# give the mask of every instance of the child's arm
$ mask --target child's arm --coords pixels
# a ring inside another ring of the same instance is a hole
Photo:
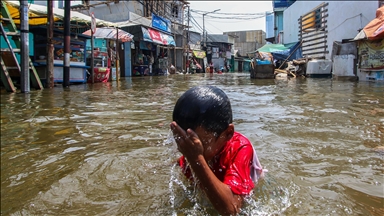
[[[200,182],[201,188],[206,192],[207,196],[213,205],[220,214],[225,215],[236,215],[240,210],[243,201],[243,197],[239,195],[234,194],[231,190],[228,185],[227,185],[222,182],[217,178],[209,167],[202,155],[197,158],[196,163],[189,163],[192,169]]]
[[[191,167],[200,183],[201,188],[204,190],[207,196],[213,205],[220,214],[225,215],[234,215],[239,212],[243,201],[243,197],[239,195],[233,194],[229,186],[220,181],[215,175],[210,168],[207,163],[203,155],[204,149],[200,140],[194,131],[188,129],[187,132],[182,129],[174,122],[171,123],[171,128],[174,134],[178,147],[179,151],[186,157],[189,162]]]

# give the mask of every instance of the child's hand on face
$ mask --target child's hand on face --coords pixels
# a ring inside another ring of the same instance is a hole
[[[193,130],[189,129],[186,131],[179,126],[176,122],[172,122],[170,125],[174,137],[178,147],[178,150],[189,160],[196,160],[199,155],[203,155],[204,151],[203,145],[202,144],[199,138],[195,132]]]

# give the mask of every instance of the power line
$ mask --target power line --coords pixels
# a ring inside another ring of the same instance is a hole
[[[202,32],[203,30],[203,29],[198,23],[193,16],[190,16],[191,18],[194,22],[201,30]]]
[[[266,13],[267,12],[255,13],[231,13],[219,12],[215,12],[215,14],[228,15],[262,15]],[[199,14],[203,14],[208,12],[210,11],[206,11],[196,10],[191,9],[191,12],[194,12]]]
[[[204,35],[203,28],[200,26],[193,16],[191,16],[191,17],[198,26],[199,26],[203,33],[203,37]],[[210,36],[208,34],[208,30],[206,27],[205,29],[207,33],[206,36],[207,34],[207,38],[211,39],[213,41],[215,40]],[[223,32],[222,30],[218,29],[219,30]]]
[[[243,20],[251,20],[256,19],[263,18],[266,16],[264,15],[265,16],[249,17],[221,17],[213,16],[210,15],[206,17],[217,19],[225,19],[229,20],[227,19]]]

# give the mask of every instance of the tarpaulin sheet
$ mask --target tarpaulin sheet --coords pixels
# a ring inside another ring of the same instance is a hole
[[[42,25],[47,24],[47,6],[38,5],[34,4],[28,4],[29,14],[29,25]],[[20,24],[20,17],[19,10],[20,4],[18,0],[7,0],[6,2],[8,10],[9,10],[10,14],[14,20],[15,24]],[[86,23],[91,24],[91,16],[86,15],[75,11],[71,11],[70,21],[77,21],[81,23]],[[54,21],[64,20],[64,9],[54,8],[53,7]],[[114,23],[102,20],[96,18],[96,26],[116,26]]]
[[[96,32],[92,35],[97,38],[110,39],[116,40],[116,36],[117,32],[116,28],[103,27],[101,28],[96,28]],[[118,32],[118,37],[119,41],[124,42],[131,42],[134,36],[131,34],[123,30],[119,29]],[[82,33],[82,34],[91,36],[91,30],[88,30]]]
[[[28,12],[29,24],[30,25],[42,25],[47,24],[47,17],[46,12],[44,15],[44,12],[39,10],[35,10],[35,7],[31,5],[32,6],[32,10],[31,7]],[[12,17],[15,24],[20,24],[20,18],[19,20],[20,15],[19,8],[19,1],[15,2],[15,3],[7,1],[5,2],[10,15]],[[59,17],[55,16],[54,17],[54,21],[58,21],[60,20]],[[41,7],[45,7],[46,9],[46,6],[39,6]],[[45,14],[45,18],[44,16]]]
[[[283,60],[287,59],[290,54],[297,48],[297,50],[290,56],[288,60],[291,61],[295,59],[303,58],[302,57],[302,52],[301,43],[299,42],[293,42],[295,43],[281,44],[266,44],[262,47],[258,49],[257,50],[257,51],[271,53],[274,59],[277,60]]]
[[[363,29],[354,39],[354,40],[358,40],[365,39],[372,40],[383,39],[384,37],[384,5],[376,10],[376,18],[374,19],[366,25]]]

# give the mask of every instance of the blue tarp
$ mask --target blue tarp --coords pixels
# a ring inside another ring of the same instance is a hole
[[[300,40],[299,42],[295,42],[286,44],[267,44],[257,50],[257,51],[262,52],[267,52],[271,53],[274,59],[277,60],[286,60],[289,55],[299,46],[300,46],[289,58],[288,60],[290,61],[304,57],[302,55],[302,50]]]

